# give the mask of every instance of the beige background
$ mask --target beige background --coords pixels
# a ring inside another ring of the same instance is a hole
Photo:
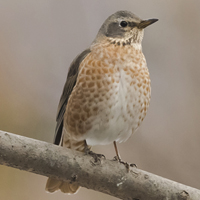
[[[0,129],[18,134],[45,141],[52,142],[54,133],[56,110],[66,77],[68,67],[75,56],[89,46],[101,25],[107,17],[118,10],[130,10],[144,19],[153,18],[159,18],[159,22],[147,28],[143,42],[143,50],[147,60],[152,82],[152,97],[149,112],[138,132],[125,143],[119,145],[122,158],[127,161],[137,163],[139,168],[200,189],[200,93],[199,89],[200,83],[200,11],[200,1],[190,0],[163,1],[159,0],[103,0],[99,1],[91,0],[62,1],[58,0],[38,0],[34,1],[30,0],[8,1],[0,0]],[[0,199],[7,200],[53,200],[57,199],[61,200],[108,199],[117,199],[106,195],[82,188],[77,195],[67,196],[60,193],[48,194],[44,191],[46,177],[41,176],[0,165]],[[115,155],[113,145],[95,147],[94,151],[105,154],[107,158],[111,158]]]

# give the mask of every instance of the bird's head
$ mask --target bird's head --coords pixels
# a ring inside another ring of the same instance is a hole
[[[134,43],[139,43],[140,45],[143,38],[143,29],[159,20],[157,19],[153,19],[143,20],[138,17],[132,13],[127,11],[118,11],[106,19],[106,20],[101,27],[99,31],[95,40],[95,42],[97,42],[104,38],[104,39],[107,38],[111,43],[115,43],[119,45],[130,45]]]

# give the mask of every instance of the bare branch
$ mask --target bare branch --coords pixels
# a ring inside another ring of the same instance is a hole
[[[131,168],[129,173],[124,165],[114,161],[103,159],[95,160],[93,157],[80,152],[72,151],[69,149],[64,148],[48,143],[17,135],[1,131],[0,132],[0,164],[12,167],[50,177],[59,178],[57,179],[66,180],[77,181],[81,186],[98,191],[126,200],[200,200],[200,190],[169,180],[147,172],[135,168]]]

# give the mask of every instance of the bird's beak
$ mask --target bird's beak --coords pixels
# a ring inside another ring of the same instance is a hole
[[[152,24],[158,21],[158,19],[149,19],[147,20],[143,20],[138,24],[138,28],[141,29],[143,29]]]

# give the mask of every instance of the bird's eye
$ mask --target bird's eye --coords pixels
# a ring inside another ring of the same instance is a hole
[[[125,27],[129,24],[125,21],[121,21],[120,24],[121,27]]]

